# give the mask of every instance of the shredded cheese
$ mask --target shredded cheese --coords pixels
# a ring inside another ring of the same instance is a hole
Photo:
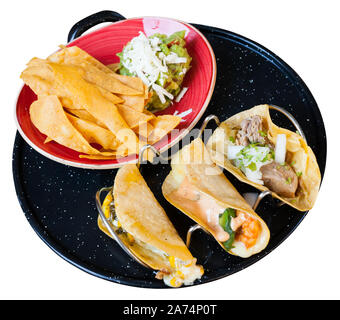
[[[121,59],[122,65],[131,73],[139,77],[147,86],[152,88],[159,97],[162,103],[166,102],[165,96],[171,100],[175,97],[161,86],[156,83],[157,79],[162,86],[168,77],[168,69],[167,64],[178,64],[187,62],[187,57],[179,57],[175,52],[171,52],[167,55],[164,54],[159,47],[160,39],[156,37],[148,39],[141,31],[139,35],[132,39],[123,50],[123,59]]]

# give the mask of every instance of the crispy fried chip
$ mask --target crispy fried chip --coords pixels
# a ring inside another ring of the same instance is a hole
[[[89,143],[96,143],[102,146],[104,149],[115,150],[120,144],[112,132],[99,126],[92,122],[87,121],[74,116],[70,114],[66,113],[67,116],[72,125],[78,130]]]
[[[96,124],[101,127],[105,129],[108,129],[105,124],[100,121],[91,115],[87,110],[83,109],[75,109],[63,108],[69,113],[83,120],[85,120]]]
[[[132,108],[139,112],[144,112],[145,100],[143,96],[135,96],[121,95],[117,95],[124,100],[124,102],[123,104]]]
[[[154,129],[154,128],[149,122],[146,122],[142,123],[137,127],[133,129],[133,130],[140,139],[141,139],[142,137],[143,141],[147,141],[148,138]]]
[[[146,122],[152,119],[153,117],[144,113],[139,112],[129,106],[118,104],[117,106],[120,113],[131,129],[133,129]]]
[[[115,104],[105,98],[98,89],[98,87],[88,82],[82,77],[83,73],[82,69],[78,67],[67,65],[61,65],[53,63],[49,63],[49,64],[55,73],[55,78],[58,83],[62,84],[76,103],[75,104],[83,106],[90,114],[100,121],[105,124],[108,129],[115,135],[120,142],[126,146],[129,151],[129,154],[138,153],[140,148],[146,143],[140,142],[135,134],[130,128],[120,114]]]
[[[87,80],[101,86],[111,92],[129,95],[141,95],[145,94],[145,90],[144,85],[141,79],[135,77],[123,76],[117,74],[84,51],[75,46],[73,47],[67,47],[51,55],[46,59],[52,62],[68,64],[83,67],[86,71]]]
[[[86,140],[72,125],[68,119],[57,96],[50,95],[52,96],[43,96],[34,102],[32,104],[30,108],[30,116],[33,123],[38,129],[41,132],[51,139],[63,145],[79,152],[90,154],[96,154],[100,153],[97,149],[93,148]]]
[[[154,127],[154,129],[148,139],[148,143],[150,144],[154,144],[155,143],[161,139],[177,126],[180,122],[181,121],[181,117],[170,115],[162,115],[150,120],[150,124]]]

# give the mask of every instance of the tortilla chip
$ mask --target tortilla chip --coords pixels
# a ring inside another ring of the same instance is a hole
[[[154,128],[149,122],[146,122],[142,123],[137,127],[133,129],[133,130],[140,139],[141,139],[142,137],[143,141],[147,141],[148,138],[154,129]]]
[[[130,87],[125,85],[120,81],[113,77],[111,73],[106,73],[98,69],[90,64],[87,64],[85,70],[85,79],[90,82],[95,84],[113,93],[132,96],[141,95],[145,91],[138,91]]]
[[[131,77],[127,76],[119,75],[114,72],[109,68],[103,64],[83,50],[78,47],[75,46],[71,47],[66,47],[59,51],[49,56],[47,59],[52,62],[57,63],[71,64],[72,65],[81,66],[92,72],[96,72],[101,77],[105,78],[109,83],[105,83],[99,79],[99,81],[104,88],[114,93],[131,94],[135,95],[144,94],[144,88],[142,80],[136,77]],[[110,85],[113,90],[124,88],[125,92],[116,92],[109,89]],[[94,78],[94,75],[89,76]],[[107,75],[103,75],[104,72]],[[95,80],[96,78],[92,79]],[[94,83],[98,84],[97,82]]]
[[[105,124],[98,120],[90,114],[87,110],[83,109],[74,109],[64,108],[67,112],[72,114],[80,119],[88,121],[96,124],[101,127],[105,129],[109,129],[105,126]]]
[[[148,139],[148,144],[153,144],[160,140],[176,127],[177,127],[181,120],[181,117],[170,115],[160,115],[162,116],[158,116],[155,118],[150,120],[150,123],[154,128]]]
[[[214,162],[224,168],[241,181],[250,185],[262,191],[269,190],[266,186],[250,181],[242,171],[232,164],[225,154],[226,148],[223,141],[229,141],[230,133],[234,129],[239,127],[242,120],[258,114],[264,120],[266,129],[268,127],[267,137],[275,146],[277,134],[285,134],[287,138],[287,154],[290,158],[290,161],[294,163],[293,167],[295,172],[302,172],[297,191],[297,195],[294,199],[282,197],[273,192],[273,196],[280,200],[301,211],[306,211],[311,209],[316,201],[321,181],[321,174],[314,154],[312,150],[301,136],[289,130],[276,126],[271,119],[268,105],[259,105],[247,110],[239,113],[229,118],[220,125],[209,139],[207,145],[209,151]]]
[[[143,112],[144,111],[145,101],[143,96],[135,96],[121,95],[117,95],[124,100],[124,102],[123,104],[132,108],[139,112]]]
[[[110,69],[112,71],[116,73],[119,69],[120,67],[120,63],[113,63],[105,66]]]
[[[55,81],[53,70],[49,67],[45,60],[39,59],[33,59],[29,62],[29,66],[34,60],[34,67],[30,66],[23,71],[21,75],[22,80],[34,91],[36,95],[40,96],[47,95],[57,95],[63,105],[69,108],[76,109],[81,109],[82,107],[73,103],[72,99],[64,88]]]
[[[116,136],[118,140],[128,148],[129,152],[138,154],[139,150],[144,143],[139,141],[134,132],[129,127],[120,114],[115,104],[104,98],[97,86],[94,85],[83,79],[83,70],[77,67],[68,65],[60,65],[53,63],[48,63],[55,73],[55,80],[66,89],[77,105],[83,106],[90,114],[101,122],[105,124],[108,129]]]
[[[112,160],[120,158],[127,156],[127,154],[120,154],[117,152],[112,152],[113,155],[109,156],[101,155],[89,155],[83,154],[79,155],[79,158],[84,158],[94,160]]]
[[[70,114],[66,113],[69,120],[72,124],[83,136],[89,143],[96,143],[102,146],[104,149],[115,150],[120,144],[112,132],[99,126],[92,122],[87,121],[76,117]]]
[[[43,96],[31,104],[30,113],[31,120],[37,129],[51,139],[63,145],[79,152],[90,154],[98,154],[100,152],[91,146],[86,140],[72,125],[68,119],[57,96],[49,96]]]
[[[144,113],[138,112],[134,109],[128,106],[120,104],[117,105],[117,106],[120,113],[130,128],[133,129],[148,121],[152,119],[153,117]]]

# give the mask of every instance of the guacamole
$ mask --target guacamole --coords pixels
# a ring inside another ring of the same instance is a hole
[[[135,76],[140,77],[153,93],[151,98],[146,107],[149,111],[154,112],[162,110],[168,107],[182,90],[181,86],[185,75],[189,69],[192,58],[189,55],[185,46],[185,31],[178,31],[169,36],[162,34],[154,34],[148,38],[142,33],[138,36],[134,38],[123,48],[122,52],[116,54],[120,57],[119,73],[123,75]]]

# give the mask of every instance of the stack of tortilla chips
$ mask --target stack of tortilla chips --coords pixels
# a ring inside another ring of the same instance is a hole
[[[141,147],[146,144],[154,144],[166,135],[178,125],[181,119],[180,117],[169,115],[156,116],[145,109],[152,94],[140,78],[121,75],[116,73],[116,65],[106,66],[78,47],[64,47],[59,51],[49,56],[46,60],[34,58],[29,62],[26,69],[22,72],[21,78],[36,94],[39,98],[31,104],[30,111],[31,121],[39,131],[47,136],[45,143],[53,140],[58,143],[81,153],[78,157],[93,159],[115,159],[138,153]],[[151,160],[152,155],[148,154],[147,159]]]

